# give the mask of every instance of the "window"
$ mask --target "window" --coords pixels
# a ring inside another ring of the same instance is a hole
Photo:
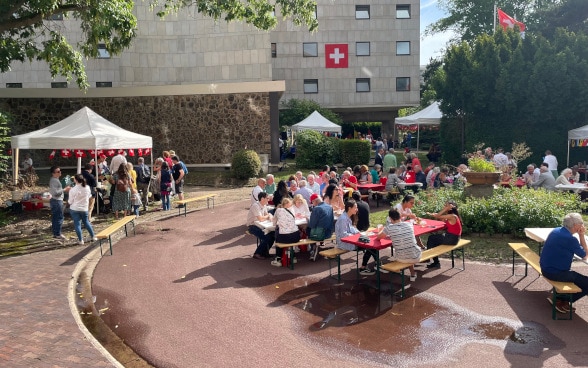
[[[368,78],[357,78],[356,81],[356,92],[370,92],[370,79]]]
[[[318,80],[316,79],[305,79],[304,82],[304,92],[305,94],[318,93]]]
[[[317,19],[317,5],[315,5],[314,10],[313,18],[316,19]]]
[[[396,54],[399,55],[410,55],[410,41],[397,41],[396,44]]]
[[[22,83],[6,83],[6,88],[22,88]]]
[[[318,57],[318,44],[316,43],[303,43],[303,56],[306,57]]]
[[[105,44],[98,44],[98,58],[106,58],[106,59],[110,58],[110,55],[107,49],[106,48]]]
[[[410,5],[396,5],[396,18],[399,19],[409,19],[411,18],[410,13]]]
[[[277,44],[275,43],[271,43],[271,56],[272,58],[276,58],[277,56]]]
[[[51,84],[51,88],[68,88],[68,86],[67,82],[52,82]]]
[[[410,91],[410,77],[399,77],[397,78],[396,79],[396,91]]]
[[[355,13],[356,19],[370,19],[370,6],[368,5],[356,5],[356,9]]]
[[[55,20],[62,21],[63,19],[63,13],[55,13],[57,14],[53,14],[48,17],[49,20]]]
[[[370,42],[357,42],[356,45],[356,56],[370,56]]]
[[[96,82],[96,87],[99,88],[105,88],[112,87],[112,82]]]

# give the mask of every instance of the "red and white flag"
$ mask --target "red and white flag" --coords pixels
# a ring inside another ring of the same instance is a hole
[[[149,156],[151,153],[151,148],[145,148],[147,149],[143,149],[143,155],[145,156]]]
[[[348,44],[325,44],[325,54],[326,68],[348,68]]]
[[[82,158],[86,157],[86,155],[85,151],[78,149],[74,151],[77,158]]]
[[[70,150],[68,149],[62,149],[61,152],[61,157],[66,158],[72,157],[70,156],[72,155]]]
[[[135,155],[134,149],[128,149],[128,154],[130,157],[134,157]]]
[[[52,160],[55,158],[56,154],[56,150],[52,150],[52,151],[49,156],[49,159]]]
[[[138,148],[137,150],[138,156],[143,156],[143,150],[142,148]]]
[[[513,29],[516,24],[518,26],[521,32],[524,32],[526,28],[525,24],[516,20],[504,12],[500,9],[497,9],[499,23],[503,28],[505,31],[508,27],[509,28]]]

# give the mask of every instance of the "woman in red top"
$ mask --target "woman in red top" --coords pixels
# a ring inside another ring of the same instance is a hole
[[[462,231],[462,224],[458,213],[457,204],[452,200],[448,200],[441,212],[429,214],[435,218],[444,221],[446,225],[446,232],[442,234],[434,234],[429,237],[427,243],[427,249],[430,249],[440,245],[456,245],[459,241]],[[439,257],[433,257],[433,263],[427,264],[427,268],[440,268]]]

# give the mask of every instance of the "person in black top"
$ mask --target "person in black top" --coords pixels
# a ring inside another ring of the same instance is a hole
[[[358,215],[358,221],[356,226],[359,231],[366,231],[369,227],[370,224],[369,219],[370,211],[369,204],[364,201],[362,201],[360,192],[355,190],[352,194],[352,198],[356,201],[358,209],[357,217]]]
[[[91,223],[92,219],[92,213],[96,199],[97,192],[96,194],[97,181],[92,173],[94,166],[88,163],[84,167],[81,173],[86,181],[86,184],[90,187],[91,195],[93,195],[89,198],[88,211],[88,219]]]

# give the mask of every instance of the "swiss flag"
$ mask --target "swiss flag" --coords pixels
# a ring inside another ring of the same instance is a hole
[[[61,157],[66,158],[72,157],[71,156],[71,151],[68,149],[62,149],[61,152]]]
[[[134,149],[128,149],[128,153],[130,157],[134,157],[135,155]]]
[[[96,153],[96,151],[94,150],[89,150],[88,153],[90,157],[94,157]]]
[[[111,149],[107,151],[107,155],[110,157],[112,157],[116,155],[116,151],[113,149]]]
[[[516,20],[504,12],[500,9],[497,9],[499,23],[503,28],[505,30],[508,28],[514,28],[516,24],[519,28],[521,32],[524,32],[526,28],[525,24]]]
[[[86,157],[86,155],[85,151],[79,149],[74,151],[77,158],[81,158]]]
[[[143,150],[142,148],[138,148],[137,151],[138,156],[143,156]]]
[[[145,148],[147,149],[143,149],[143,155],[146,156],[150,155],[151,153],[151,148]]]
[[[56,150],[54,150],[50,153],[49,158],[51,160],[53,160],[55,158],[56,154]]]
[[[325,44],[325,54],[326,68],[348,68],[348,44]]]

